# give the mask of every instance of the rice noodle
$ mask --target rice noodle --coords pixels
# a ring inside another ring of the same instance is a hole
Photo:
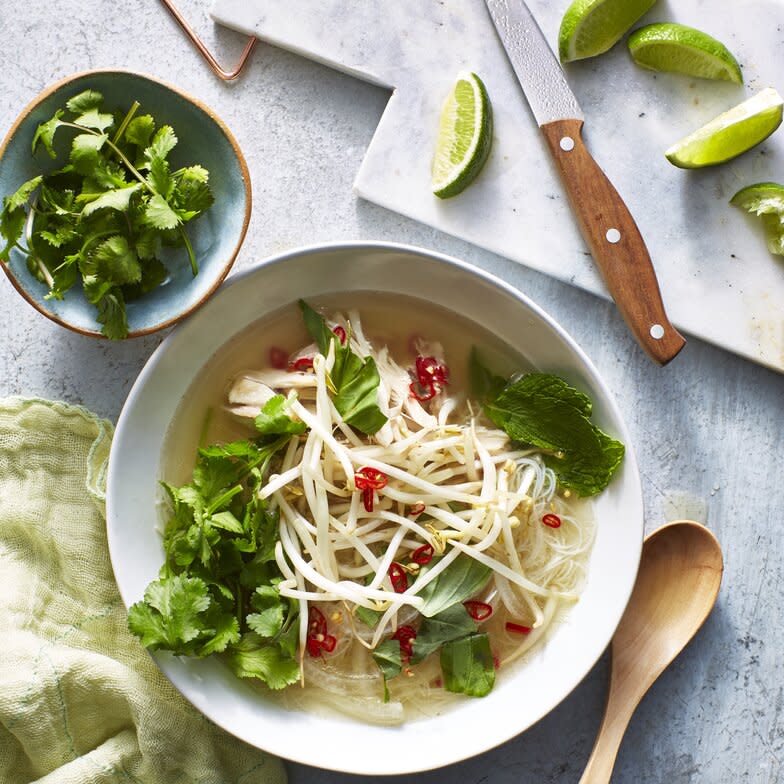
[[[344,422],[330,393],[335,356],[335,340],[324,358],[310,345],[295,356],[313,358],[312,372],[253,370],[237,376],[228,394],[228,408],[236,417],[253,418],[274,394],[289,395],[289,412],[307,425],[308,433],[292,439],[258,494],[280,512],[280,537],[274,556],[284,578],[279,593],[300,602],[299,641],[303,680],[319,702],[377,723],[399,723],[409,711],[423,711],[423,702],[445,705],[444,691],[434,685],[441,674],[434,656],[417,665],[412,676],[395,679],[392,703],[379,702],[383,687],[380,671],[368,652],[401,625],[417,624],[422,590],[462,555],[488,566],[492,575],[480,595],[494,610],[484,627],[503,666],[519,658],[544,639],[560,611],[579,596],[594,532],[591,522],[578,515],[572,500],[556,494],[556,478],[536,449],[522,449],[484,419],[450,385],[424,404],[410,394],[411,377],[385,347],[376,348],[364,333],[358,314],[351,310],[348,320],[339,315],[330,321],[345,328],[352,350],[361,357],[373,357],[379,372],[378,405],[389,421],[372,437],[364,436]],[[319,603],[337,640],[335,650],[323,660],[305,656],[309,603]],[[372,492],[371,505],[356,486],[355,473],[369,467],[383,473],[388,484]],[[405,563],[415,579],[400,593],[395,592],[388,573],[392,563]],[[411,552],[429,544],[441,558],[422,570],[409,560]],[[417,351],[444,362],[443,347],[418,340]],[[359,607],[379,613],[373,629],[354,617]],[[525,637],[506,631],[506,619],[533,629]],[[540,524],[546,513],[558,514],[562,523],[556,530]]]

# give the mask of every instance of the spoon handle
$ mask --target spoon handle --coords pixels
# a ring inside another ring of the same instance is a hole
[[[616,697],[618,693],[611,685],[610,691],[601,725],[591,754],[579,784],[609,784],[619,748],[625,732],[638,703],[638,699],[630,702]]]

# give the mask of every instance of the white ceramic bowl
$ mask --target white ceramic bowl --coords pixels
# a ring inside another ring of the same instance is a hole
[[[328,718],[282,709],[248,684],[234,677],[219,660],[182,660],[165,653],[154,654],[158,665],[183,695],[214,722],[250,744],[289,759],[318,767],[362,774],[402,774],[444,766],[488,750],[528,728],[562,701],[589,671],[608,644],[623,613],[635,581],[643,536],[643,508],[639,475],[629,434],[611,395],[592,363],[560,326],[521,293],[496,278],[452,258],[399,244],[358,242],[305,248],[274,257],[238,274],[200,311],[177,328],[154,353],[132,388],[118,423],[109,469],[107,500],[108,542],[119,590],[126,606],[140,599],[148,582],[156,578],[163,559],[155,502],[164,434],[190,384],[207,359],[247,325],[287,303],[328,293],[375,290],[400,293],[431,300],[484,326],[528,358],[540,370],[557,373],[590,395],[594,402],[594,421],[627,445],[622,469],[594,504],[598,530],[583,596],[534,657],[501,679],[494,691],[483,699],[466,699],[442,716],[391,728],[364,725],[350,719]]]

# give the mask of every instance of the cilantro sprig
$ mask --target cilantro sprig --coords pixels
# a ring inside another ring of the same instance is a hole
[[[12,248],[26,255],[29,272],[49,287],[46,299],[61,299],[80,279],[86,299],[95,306],[104,336],[120,340],[128,335],[125,303],[156,289],[169,275],[159,256],[163,246],[184,247],[194,277],[199,267],[184,225],[202,215],[213,203],[208,171],[199,164],[173,170],[168,159],[179,140],[169,125],[158,127],[151,114],[137,115],[141,105],[135,101],[125,114],[104,111],[102,94],[90,88],[71,99],[52,117],[38,126],[32,142],[32,153],[42,148],[56,160],[55,136],[69,131],[72,135],[67,163],[55,171],[39,175],[22,184],[15,193],[5,197],[0,215],[0,234],[6,243],[0,250],[0,261],[7,262]]]
[[[300,672],[297,656],[298,604],[280,595],[278,586],[283,578],[274,556],[278,535],[278,512],[270,509],[258,493],[274,459],[301,430],[300,425],[283,412],[284,397],[274,398],[263,408],[257,423],[258,437],[200,448],[190,483],[177,487],[162,482],[173,508],[164,532],[165,561],[158,578],[147,587],[143,600],[129,607],[128,626],[149,650],[167,650],[179,655],[199,657],[222,653],[236,676],[259,679],[275,690],[299,680]]]

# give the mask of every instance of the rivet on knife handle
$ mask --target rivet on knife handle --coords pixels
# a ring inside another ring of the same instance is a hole
[[[685,340],[671,324],[666,314],[654,269],[646,245],[630,212],[612,184],[587,150],[581,135],[583,120],[569,119],[547,123],[541,128],[568,193],[584,237],[612,295],[627,324],[642,347],[659,364],[664,365],[674,358],[685,345]]]

